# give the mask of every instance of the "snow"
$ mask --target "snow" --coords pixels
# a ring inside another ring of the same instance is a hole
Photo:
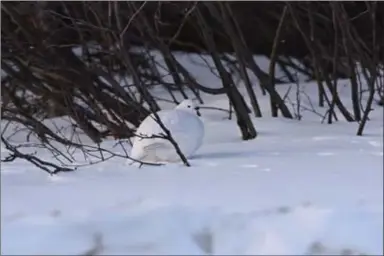
[[[228,113],[201,108],[205,126],[204,144],[190,161],[192,167],[185,167],[180,164],[170,164],[162,166],[144,166],[140,169],[127,165],[124,159],[114,158],[106,162],[81,168],[74,172],[50,176],[20,160],[1,164],[1,253],[5,255],[48,254],[91,255],[139,254],[192,255],[240,255],[244,254],[259,255],[302,255],[357,254],[380,255],[383,250],[383,108],[375,105],[363,136],[355,136],[358,124],[341,120],[333,124],[322,123],[319,116],[307,110],[300,113],[303,117],[301,121],[270,117],[268,96],[263,97],[257,92],[264,118],[252,118],[259,135],[255,140],[242,141],[235,120],[228,120]],[[225,96],[203,95],[205,105],[228,109],[228,102]],[[317,99],[315,82],[301,83],[300,88],[313,99]],[[199,68],[200,81],[209,81],[209,86],[218,86],[217,78]],[[289,96],[295,104],[295,85],[286,84],[278,87],[282,96],[292,86]],[[347,102],[350,98],[347,81],[340,82],[340,96]],[[165,99],[168,95],[160,88],[154,88],[153,93]],[[312,108],[308,98],[304,97],[300,100],[303,107]],[[322,115],[326,108],[317,108],[314,101],[315,110]],[[106,141],[103,145],[112,147],[115,141]],[[181,60],[183,64],[188,64],[189,57],[185,56]],[[171,108],[171,104],[161,103],[166,108]],[[2,148],[2,155],[6,154],[6,149]]]

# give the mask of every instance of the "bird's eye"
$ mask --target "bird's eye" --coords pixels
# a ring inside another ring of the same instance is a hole
[[[188,104],[188,108],[191,108],[190,104],[189,106]]]

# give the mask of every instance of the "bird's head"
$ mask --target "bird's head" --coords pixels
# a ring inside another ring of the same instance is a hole
[[[199,109],[200,111],[200,109],[197,103],[190,99],[185,99],[187,100],[184,100],[175,108],[178,109],[186,111],[197,112],[195,113],[199,116],[201,116]]]

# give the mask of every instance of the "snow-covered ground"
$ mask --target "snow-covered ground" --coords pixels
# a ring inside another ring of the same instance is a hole
[[[206,132],[204,144],[195,157],[190,160],[192,167],[184,167],[180,163],[157,167],[145,166],[140,169],[126,165],[125,160],[115,158],[106,162],[79,169],[75,172],[50,176],[20,160],[1,164],[1,251],[2,255],[51,254],[84,255],[139,254],[179,254],[199,255],[216,254],[289,255],[340,254],[350,255],[357,254],[382,255],[383,249],[383,108],[375,106],[363,136],[356,137],[358,123],[348,123],[343,120],[330,125],[322,124],[319,116],[302,108],[302,121],[270,117],[268,97],[257,92],[264,118],[252,118],[259,136],[253,141],[242,141],[235,120],[228,120],[228,114],[215,110],[202,109]],[[225,96],[204,95],[205,106],[229,108]],[[216,78],[201,67],[195,71],[201,82],[214,86],[219,84]],[[314,83],[302,83],[299,88],[312,98],[316,107],[316,87]],[[341,97],[350,100],[347,82],[340,82]],[[307,96],[302,96],[302,107],[311,108]],[[290,85],[279,86],[280,93],[284,95]],[[295,84],[289,94],[292,100],[296,98]],[[161,89],[156,89],[156,95],[167,96]],[[315,107],[317,112],[323,113],[327,110]],[[106,141],[104,145],[113,145],[115,141]],[[6,155],[6,150],[2,148],[2,155]],[[189,61],[185,56],[184,63]]]

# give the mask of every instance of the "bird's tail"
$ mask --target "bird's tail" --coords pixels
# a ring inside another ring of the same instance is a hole
[[[170,143],[160,142],[156,142],[147,145],[138,150],[133,151],[130,156],[130,164],[131,166],[134,162],[138,162],[157,163],[168,162],[176,152],[172,145]]]

